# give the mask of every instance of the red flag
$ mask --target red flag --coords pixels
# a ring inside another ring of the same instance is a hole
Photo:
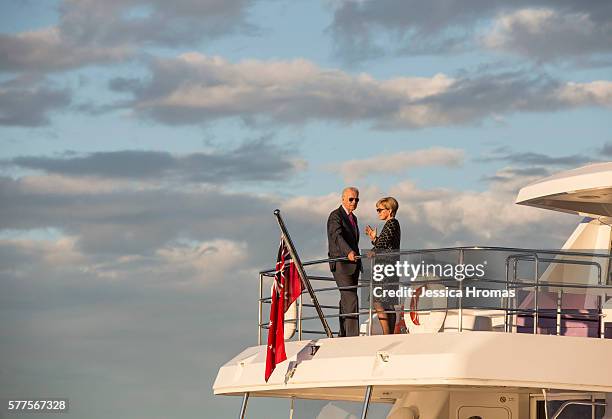
[[[281,239],[276,266],[276,270],[272,292],[270,316],[265,375],[266,383],[277,365],[287,359],[285,351],[284,336],[284,315],[290,306],[301,294],[303,289],[301,281],[297,270],[284,241]]]

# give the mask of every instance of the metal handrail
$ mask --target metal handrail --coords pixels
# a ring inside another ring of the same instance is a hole
[[[612,261],[612,255],[596,252],[583,252],[559,250],[541,250],[504,247],[480,246],[467,247],[463,246],[432,249],[404,250],[386,252],[385,255],[426,255],[444,252],[459,252],[459,264],[463,261],[467,252],[478,251],[513,252],[506,260],[506,279],[484,278],[465,278],[463,282],[451,278],[419,279],[411,278],[410,282],[401,280],[384,283],[393,286],[431,284],[437,283],[462,289],[464,281],[476,281],[480,284],[500,284],[505,286],[506,290],[517,289],[534,289],[534,306],[530,308],[511,307],[508,303],[510,299],[502,296],[500,306],[489,307],[465,305],[462,297],[457,300],[458,307],[451,307],[410,310],[405,307],[403,311],[427,312],[453,310],[458,310],[458,330],[462,331],[463,309],[498,310],[504,314],[504,331],[511,332],[509,319],[511,315],[527,316],[532,315],[534,319],[533,333],[538,334],[539,318],[552,318],[553,314],[557,315],[558,322],[569,317],[583,321],[601,321],[600,330],[603,330],[602,295],[608,295],[607,290],[612,294],[612,286],[602,284],[603,270],[600,262],[572,259],[554,259],[549,255],[576,256],[594,258],[604,258]],[[539,294],[547,288],[572,289],[585,289],[600,290],[597,312],[587,313],[577,313],[577,309],[545,308],[539,307]],[[584,266],[592,266],[597,268],[597,284],[559,282],[541,281],[539,263],[559,263]],[[343,287],[329,286],[313,289],[313,293],[318,293],[350,289],[370,288],[369,307],[354,313],[334,314],[321,312],[316,316],[304,316],[302,312],[303,308],[316,308],[316,304],[300,302],[297,322],[298,338],[301,339],[302,333],[321,333],[320,331],[303,329],[302,322],[322,318],[329,319],[365,315],[372,319],[372,277],[368,280],[360,280],[357,285]],[[263,297],[262,290],[263,278],[273,276],[273,270],[260,271],[260,288],[258,322],[258,340],[260,344],[262,330],[267,328],[267,322],[263,322],[262,313],[262,305],[271,302],[270,297]],[[534,262],[534,277],[530,280],[517,278],[517,263],[521,261]],[[304,262],[301,266],[311,266],[330,262],[347,261],[349,258],[329,258]],[[336,282],[333,278],[320,275],[306,275],[309,281]],[[319,305],[319,309],[338,309],[337,305]],[[481,289],[500,290],[501,288],[480,286]],[[369,321],[368,334],[371,333],[372,322]],[[512,276],[509,263],[513,263]],[[384,310],[385,314],[396,311]],[[362,260],[368,256],[360,256]],[[602,338],[604,333],[599,331]]]
[[[426,249],[399,250],[391,252],[387,252],[386,255],[399,255],[422,254],[443,252],[447,251],[470,250],[483,250],[506,251],[526,252],[546,254],[561,255],[589,257],[599,257],[612,259],[612,254],[591,252],[589,253],[565,250],[561,249],[557,250],[548,250],[510,247],[482,246],[457,246],[455,247],[446,247]],[[311,261],[302,262],[302,266],[308,266],[325,263],[348,261],[348,257],[341,257],[337,258],[316,259]],[[274,272],[274,268],[264,270],[259,272],[263,274]],[[358,260],[366,256],[357,256]]]

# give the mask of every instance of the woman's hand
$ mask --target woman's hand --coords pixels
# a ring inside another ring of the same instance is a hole
[[[367,225],[365,229],[365,234],[369,236],[372,242],[373,241],[375,240],[377,235],[377,231],[376,228],[373,228],[369,225]]]

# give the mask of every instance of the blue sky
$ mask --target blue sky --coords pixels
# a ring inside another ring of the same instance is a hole
[[[325,218],[339,203],[338,193],[348,182],[359,187],[363,198],[357,213],[362,223],[375,223],[374,202],[386,194],[398,197],[405,248],[460,245],[560,246],[579,220],[572,216],[513,205],[518,188],[545,175],[595,162],[612,160],[612,7],[605,2],[523,0],[510,4],[501,1],[331,0],[289,2],[284,0],[116,0],[3,1],[0,17],[0,316],[2,320],[0,382],[0,395],[71,397],[71,417],[201,417],[204,409],[221,417],[236,414],[236,401],[211,397],[211,385],[219,365],[254,340],[256,272],[272,264],[279,235],[271,211],[280,206],[304,260],[325,256]],[[139,408],[133,401],[155,399],[148,408]]]

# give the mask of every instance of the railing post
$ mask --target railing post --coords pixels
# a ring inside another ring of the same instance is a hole
[[[509,297],[506,297],[505,302],[504,326],[504,332],[508,334],[509,328],[509,317],[508,313],[509,307]],[[507,259],[506,258],[505,267],[506,290],[507,292],[509,289],[509,260]]]
[[[534,313],[534,317],[533,334],[537,334],[538,330],[539,316],[538,310],[539,311],[538,299],[539,295],[539,258],[537,254],[538,253],[534,253],[534,260],[535,266],[534,270],[535,280]]]
[[[369,315],[368,324],[368,336],[371,336],[372,332],[372,327],[373,319],[372,321],[373,311],[373,258],[370,258],[370,268],[369,295],[369,304],[368,317]],[[360,309],[359,306],[358,306],[357,310],[359,313]]]
[[[239,419],[244,419],[246,414],[247,405],[249,397],[249,392],[245,392],[243,396],[243,399],[240,412]]]
[[[263,275],[264,274],[260,273],[259,278],[259,289],[258,312],[258,346],[262,344],[262,330],[263,312],[262,314],[263,308],[263,304],[262,300],[263,296]]]
[[[563,290],[559,289],[557,293],[557,306],[556,327],[556,335],[561,335],[562,312],[562,308]]]
[[[603,301],[604,303],[606,296],[607,298],[607,292],[604,292],[604,297],[602,297],[601,292],[600,290],[600,294],[598,297],[598,302],[599,310],[598,308],[599,326],[599,330],[600,338],[604,339],[605,337],[605,320],[603,310]]]
[[[513,320],[512,331],[514,333],[518,332],[518,318],[516,309],[518,306],[517,298],[516,295],[513,299],[513,307],[514,313],[512,319]],[[513,259],[513,277],[512,281],[513,283],[517,283],[517,259]]]
[[[462,302],[463,292],[463,281],[458,281],[460,282],[459,286],[460,291],[459,298],[459,318],[458,331],[462,333],[463,318],[462,320],[463,312]],[[459,263],[461,266],[464,262],[464,250],[460,248],[459,255]]]
[[[276,209],[274,212],[281,231],[281,234],[285,241],[292,259],[300,277],[302,283],[309,293],[314,306],[323,326],[323,327],[328,338],[333,338],[333,334],[326,319],[310,282],[308,279],[304,269],[288,232],[280,214],[280,210]]]
[[[370,402],[372,393],[372,387],[373,386],[369,385],[366,388],[366,394],[365,392],[364,402],[362,410],[361,419],[367,419],[367,416]]]
[[[601,294],[601,289],[598,290],[597,302],[598,300],[598,308],[599,330],[600,338],[605,338],[605,324],[603,314],[603,309],[604,299]],[[598,284],[600,287],[602,286],[603,273],[600,264],[598,263],[599,272],[598,273],[599,275]],[[608,271],[610,271],[610,265],[612,262],[609,258],[608,263]]]
[[[302,293],[298,298],[298,317],[297,321],[298,335],[298,340],[302,341],[302,316],[303,306]]]

